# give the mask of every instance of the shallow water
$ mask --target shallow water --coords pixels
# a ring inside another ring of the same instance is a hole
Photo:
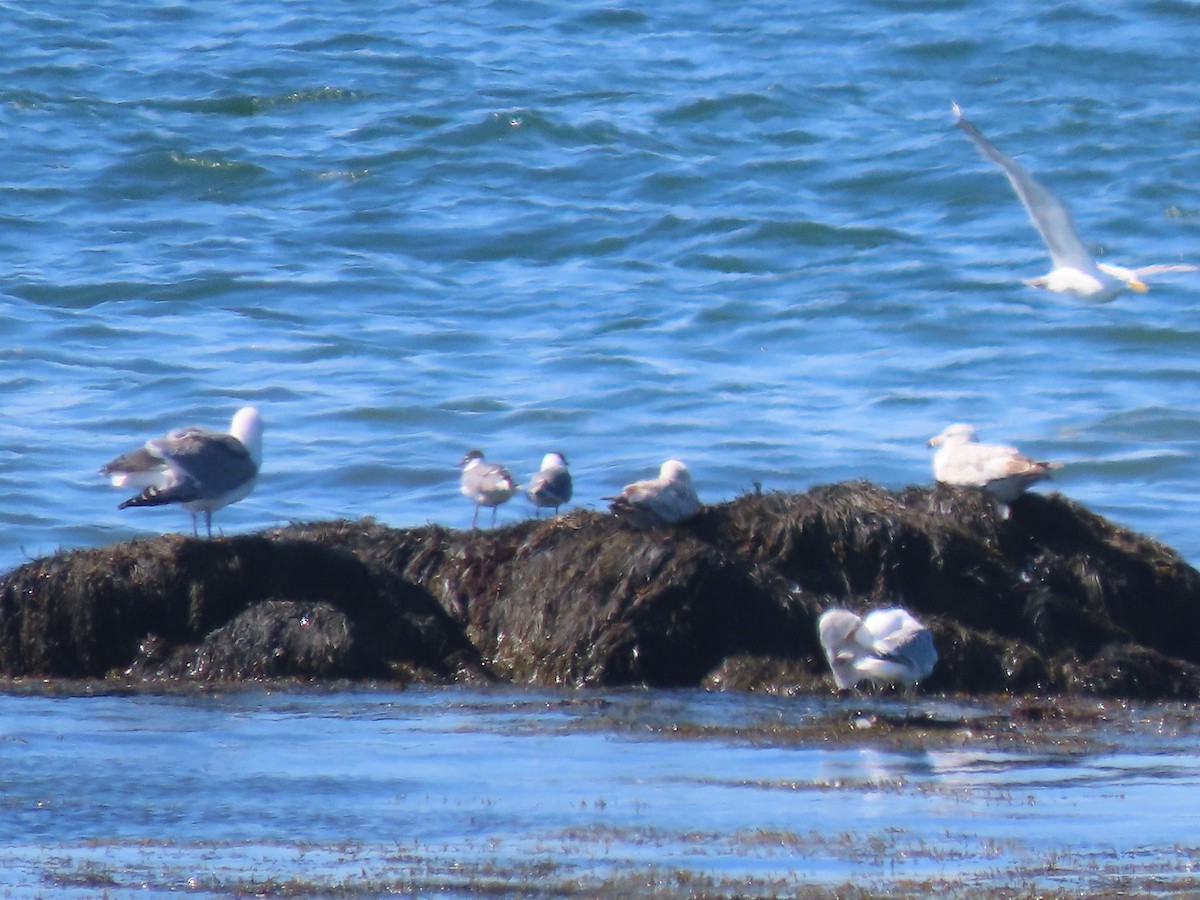
[[[254,495],[216,517],[228,532],[325,517],[372,515],[392,525],[469,523],[454,464],[473,445],[526,476],[549,448],[572,459],[578,504],[589,505],[675,454],[689,462],[704,500],[864,477],[892,488],[930,480],[926,438],[959,419],[1065,466],[1053,487],[1200,560],[1197,279],[1179,275],[1103,306],[1041,294],[1018,282],[1046,269],[1042,248],[1007,186],[950,123],[950,99],[1067,200],[1086,239],[1113,262],[1196,262],[1200,152],[1195,73],[1200,9],[1188,2],[1024,4],[873,0],[852,4],[666,2],[647,7],[512,1],[458,4],[153,2],[88,10],[50,0],[0,13],[0,250],[0,572],[38,554],[188,527],[181,510],[119,510],[97,467],[147,437],[186,422],[222,426],[239,404],[256,403],[267,418],[264,472]],[[117,697],[0,696],[0,874],[8,896],[221,895],[293,886],[349,896],[448,889],[786,893],[800,884],[973,891],[1197,888],[1195,728],[1186,711],[1121,711],[1089,728],[1074,722],[894,736],[849,730],[850,708],[817,701],[679,694],[377,693]],[[934,707],[941,718],[990,717],[991,709]],[[500,510],[503,523],[529,514],[517,500]]]
[[[223,897],[253,890],[374,897],[392,891],[545,895],[657,890],[663,894],[845,890],[848,884],[883,892],[980,892],[1199,889],[1200,779],[1195,712],[1177,707],[1131,709],[1083,703],[1067,709],[918,700],[906,726],[904,704],[883,698],[856,702],[679,692],[562,692],[448,689],[324,692],[248,689],[222,694],[96,696],[0,695],[0,880],[4,896],[160,896]]]
[[[983,435],[1067,463],[1053,487],[1200,560],[1195,296],[1200,278],[1168,276],[1150,293],[1099,306],[1039,293],[1018,282],[1045,269],[1044,252],[1008,187],[951,124],[950,99],[1069,200],[1086,238],[1113,261],[1170,262],[1196,258],[1200,151],[1194,70],[1200,11],[1186,3],[866,2],[816,9],[784,3],[660,3],[649,9],[598,3],[481,2],[468,4],[159,2],[112,7],[82,20],[75,5],[53,0],[4,13],[0,87],[0,244],[7,264],[0,276],[0,571],[36,554],[189,527],[181,510],[125,510],[95,472],[111,456],[180,423],[222,426],[241,403],[258,404],[268,421],[263,477],[253,496],[216,517],[234,532],[300,519],[370,515],[394,525],[470,522],[470,506],[457,494],[457,460],[475,445],[526,478],[547,449],[562,449],[574,465],[577,502],[588,506],[676,454],[691,465],[704,500],[727,500],[758,482],[773,490],[862,477],[893,487],[931,480],[925,439],[956,419],[974,421]],[[530,514],[518,500],[500,510],[502,523]]]

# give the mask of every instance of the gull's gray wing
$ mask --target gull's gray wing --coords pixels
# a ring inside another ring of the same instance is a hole
[[[645,505],[667,523],[674,524],[684,521],[694,516],[700,510],[700,503],[696,494],[690,483],[669,482],[660,493]]]
[[[1001,168],[1024,206],[1032,223],[1039,232],[1050,253],[1055,268],[1069,267],[1086,271],[1094,266],[1092,255],[1079,239],[1069,212],[1063,204],[1018,163],[995,147],[972,123],[963,116],[960,108],[954,103],[953,109],[958,127],[966,134],[985,156]]]
[[[159,472],[165,465],[163,458],[150,452],[146,447],[140,447],[114,459],[101,468],[100,473],[106,476],[118,476],[135,477]]]
[[[1187,264],[1157,264],[1133,268],[1132,270],[1135,275],[1140,278],[1145,276],[1176,272],[1193,272],[1198,270],[1198,266]]]
[[[234,490],[256,476],[257,468],[246,446],[232,435],[195,427],[174,430],[165,437],[148,441],[146,447],[150,454],[158,454],[179,476],[179,483],[168,489],[174,496],[169,499],[181,502],[217,497]]]
[[[874,650],[879,658],[908,666],[914,674],[914,680],[921,680],[931,672],[938,658],[931,632],[905,610],[895,608],[874,611],[864,619],[864,628],[874,639]]]
[[[897,634],[880,643],[879,649],[881,658],[906,664],[914,672],[914,680],[920,681],[932,671],[937,661],[937,654],[931,633],[928,629],[922,628],[918,630]]]
[[[474,497],[486,496],[500,492],[515,490],[517,484],[509,471],[502,465],[485,463],[465,470],[462,479],[464,493]]]
[[[572,494],[572,479],[568,470],[560,468],[540,471],[530,478],[528,489],[528,494],[552,504],[565,504],[570,501]]]

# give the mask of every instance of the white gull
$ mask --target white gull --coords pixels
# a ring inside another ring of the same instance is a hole
[[[671,459],[663,463],[658,478],[635,482],[624,487],[620,495],[604,499],[613,500],[609,507],[616,515],[628,518],[637,524],[648,525],[660,523],[676,524],[692,517],[702,508],[686,465],[679,460]]]
[[[979,487],[986,491],[1003,505],[1003,511],[1033,483],[1050,477],[1050,471],[1061,467],[1060,463],[1038,461],[1022,454],[1014,447],[979,443],[975,430],[971,425],[960,423],[947,427],[942,433],[928,440],[929,447],[939,447],[933,458],[933,473],[937,482],[951,485]]]
[[[535,504],[539,517],[541,508],[553,507],[556,515],[560,506],[570,501],[573,491],[572,479],[565,456],[559,452],[549,452],[543,457],[539,471],[530,478],[525,495]]]
[[[1063,203],[1041,184],[1022,166],[997,148],[965,117],[957,104],[951,106],[958,126],[986,157],[1002,169],[1050,252],[1053,268],[1047,275],[1025,280],[1027,285],[1098,301],[1110,300],[1126,288],[1140,293],[1149,290],[1142,277],[1165,272],[1197,271],[1194,265],[1154,265],[1132,268],[1096,262],[1077,234],[1069,212]]]
[[[827,611],[818,619],[819,639],[838,688],[845,691],[863,680],[870,680],[877,683],[911,685],[925,678],[931,673],[938,658],[930,631],[904,609],[895,607],[872,611],[864,619],[846,609],[836,608]]]
[[[461,492],[476,504],[471,526],[473,530],[477,525],[478,512],[481,505],[493,508],[492,524],[495,524],[497,507],[511,498],[517,490],[517,484],[507,469],[501,465],[485,462],[483,452],[476,449],[468,452],[459,463],[462,468],[461,481]]]

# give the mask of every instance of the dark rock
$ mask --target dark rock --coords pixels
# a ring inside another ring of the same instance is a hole
[[[933,629],[941,660],[924,689],[950,692],[1039,694],[1052,692],[1195,699],[1200,690],[1200,575],[1161,544],[1113,525],[1060,495],[1028,494],[1015,502],[1007,519],[979,492],[947,488],[888,491],[863,482],[818,487],[804,494],[755,494],[709,508],[682,525],[633,530],[611,516],[585,510],[490,531],[458,532],[435,526],[395,531],[371,521],[314,523],[214,541],[172,536],[50,557],[19,567],[0,581],[0,674],[19,676],[229,679],[263,678],[490,679],[552,685],[702,685],[725,690],[831,691],[815,628],[816,616],[835,603],[859,611],[886,604],[904,604]]]
[[[1115,644],[1106,646],[1088,661],[1068,660],[1064,666],[1066,691],[1105,696],[1183,700],[1196,700],[1196,686],[1200,679],[1200,667],[1162,654],[1143,646],[1131,644]]]
[[[361,641],[355,641],[355,625],[345,614],[330,604],[269,600],[250,606],[224,625],[209,633],[198,647],[183,649],[154,669],[142,662],[142,675],[154,677],[184,677],[210,681],[298,677],[319,678],[381,675],[387,673],[363,650]]]
[[[215,633],[253,605],[272,598],[300,604],[326,603],[353,620],[358,638],[352,669],[378,674],[413,669],[430,678],[448,679],[483,675],[476,652],[428,594],[366,562],[341,545],[349,533],[379,535],[368,522],[357,528],[326,528],[320,540],[299,538],[282,532],[205,541],[176,535],[42,558],[17,569],[0,582],[0,672],[14,676],[100,677],[121,670],[160,671],[154,664],[170,656],[174,648],[198,646],[208,638],[211,658],[238,659],[235,641],[246,642],[244,629],[223,632],[230,645],[222,652],[214,647]],[[280,667],[300,672],[305,664],[298,658]],[[363,653],[374,662],[361,663]]]
[[[389,559],[406,577],[417,577],[459,623],[499,678],[526,682],[576,685],[641,683],[661,686],[696,684],[735,647],[776,648],[789,612],[773,595],[759,587],[736,559],[680,529],[630,530],[613,517],[584,511],[541,524],[530,522],[497,532],[440,536],[444,542],[436,555],[425,545],[416,558],[404,556],[397,547]]]

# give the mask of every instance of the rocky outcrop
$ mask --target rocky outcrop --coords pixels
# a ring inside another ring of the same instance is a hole
[[[0,580],[0,674],[133,680],[360,679],[437,682],[493,680],[552,685],[697,685],[740,690],[829,691],[831,687],[816,636],[816,616],[834,603],[858,610],[899,602],[933,629],[941,660],[924,690],[968,693],[1077,693],[1138,698],[1200,698],[1200,575],[1166,547],[1108,522],[1061,496],[1032,494],[1017,500],[1006,520],[981,493],[942,487],[891,492],[865,483],[847,483],[796,494],[749,495],[711,508],[684,525],[636,531],[609,515],[582,510],[491,531],[457,532],[438,527],[391,529],[369,520],[318,523],[208,541],[175,535],[53,556],[23,565]]]

